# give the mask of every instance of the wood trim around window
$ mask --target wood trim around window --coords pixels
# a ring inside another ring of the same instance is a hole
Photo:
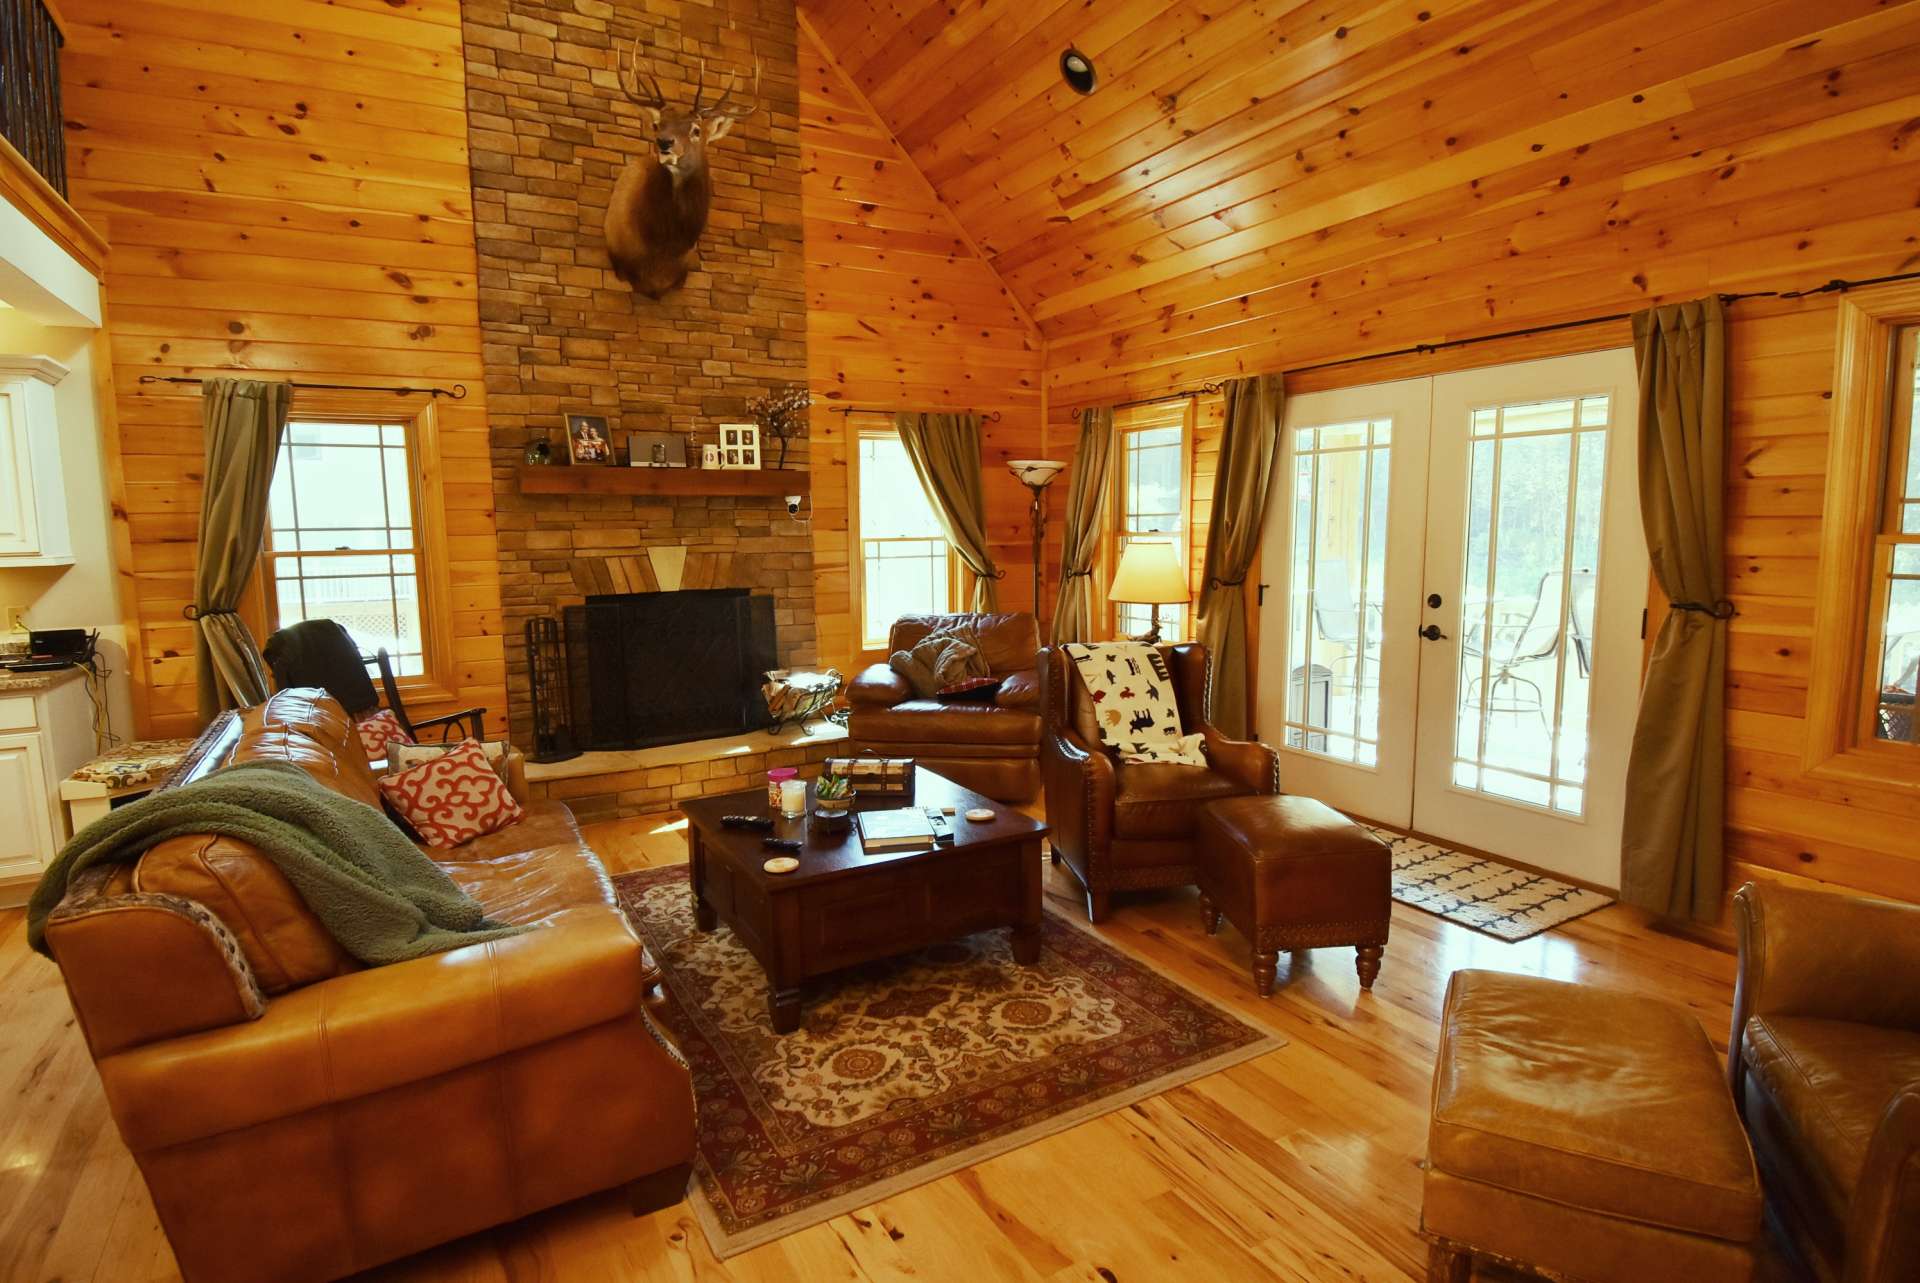
[[[1913,747],[1874,740],[1868,733],[1862,705],[1879,666],[1867,667],[1868,650],[1880,629],[1871,609],[1875,545],[1885,512],[1896,337],[1901,328],[1920,324],[1920,282],[1904,282],[1851,293],[1838,302],[1833,414],[1822,516],[1803,765],[1810,776],[1920,792],[1920,776]]]
[[[1104,516],[1104,529],[1095,568],[1101,606],[1099,624],[1108,639],[1116,638],[1118,609],[1104,591],[1118,567],[1120,534],[1126,519],[1126,436],[1132,433],[1156,428],[1175,427],[1181,428],[1181,459],[1180,539],[1183,564],[1187,567],[1189,595],[1182,632],[1192,633],[1192,612],[1198,601],[1193,589],[1193,515],[1197,417],[1195,396],[1182,395],[1115,412],[1115,437],[1110,461],[1109,498]]]
[[[388,392],[350,392],[297,389],[289,421],[398,424],[405,428],[410,476],[417,578],[421,601],[423,674],[395,679],[409,707],[450,703],[457,699],[446,510],[435,398],[424,395],[397,396]],[[269,632],[277,626],[275,595],[267,590],[271,556],[263,554],[253,582]]]

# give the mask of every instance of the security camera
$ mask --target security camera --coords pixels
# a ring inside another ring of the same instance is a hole
[[[785,505],[788,515],[798,517],[803,500],[803,496],[795,494],[785,495]]]

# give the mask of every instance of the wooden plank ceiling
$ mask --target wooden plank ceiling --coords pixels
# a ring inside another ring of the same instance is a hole
[[[1744,199],[1821,181],[1818,169],[1768,177],[1767,155],[1865,129],[1887,130],[1895,147],[1919,111],[1920,5],[1875,0],[1425,0],[1309,5],[1280,0],[804,0],[802,12],[1049,340],[1049,386],[1138,391],[1363,349],[1392,304],[1420,285],[1415,341],[1496,329],[1563,306],[1569,291],[1614,296],[1614,278],[1644,298],[1691,287],[1686,271],[1633,282],[1622,252],[1646,252],[1628,234],[1642,189],[1688,187],[1697,205]],[[1530,288],[1493,294],[1462,278],[1450,295],[1435,275],[1527,251],[1542,265]],[[1095,59],[1100,88],[1083,98],[1062,84],[1056,59],[1072,43]],[[1912,218],[1913,192],[1900,187],[1844,215]],[[1357,301],[1329,328],[1329,304],[1344,294]],[[1578,197],[1547,208],[1544,197],[1569,189]]]

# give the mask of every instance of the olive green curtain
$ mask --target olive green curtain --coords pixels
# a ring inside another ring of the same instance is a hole
[[[1204,563],[1204,578],[1196,619],[1196,637],[1209,648],[1211,681],[1208,699],[1211,723],[1229,737],[1245,738],[1250,724],[1246,576],[1258,550],[1284,407],[1283,377],[1274,374],[1227,381],[1225,389],[1225,424],[1220,449]]]
[[[1114,411],[1110,408],[1091,408],[1082,410],[1080,432],[1067,499],[1060,581],[1050,635],[1053,644],[1092,640],[1097,599],[1092,570],[1102,534],[1101,516],[1110,482]]]
[[[203,382],[204,480],[198,535],[193,605],[187,609],[199,632],[197,655],[198,709],[204,721],[222,711],[261,703],[272,691],[257,644],[236,609],[263,548],[271,480],[290,408],[291,386],[283,382],[211,378]]]
[[[984,506],[980,421],[976,414],[901,413],[896,416],[895,427],[950,545],[976,577],[970,609],[980,612],[996,610],[998,570],[988,552]]]
[[[1661,625],[1645,674],[1627,774],[1623,843],[1622,899],[1659,914],[1717,921],[1723,892],[1724,708],[1727,626],[1733,608],[1725,596],[1723,516],[1728,380],[1724,307],[1717,297],[1700,301],[1643,310],[1632,317],[1639,381],[1639,485],[1643,524],[1655,577],[1672,606]]]

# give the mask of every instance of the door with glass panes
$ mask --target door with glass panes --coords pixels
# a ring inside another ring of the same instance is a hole
[[[1283,752],[1283,785],[1354,814],[1605,886],[1616,885],[1625,766],[1637,696],[1647,564],[1636,508],[1633,427],[1636,383],[1631,351],[1618,350],[1291,398],[1264,537],[1258,721],[1261,736]]]

